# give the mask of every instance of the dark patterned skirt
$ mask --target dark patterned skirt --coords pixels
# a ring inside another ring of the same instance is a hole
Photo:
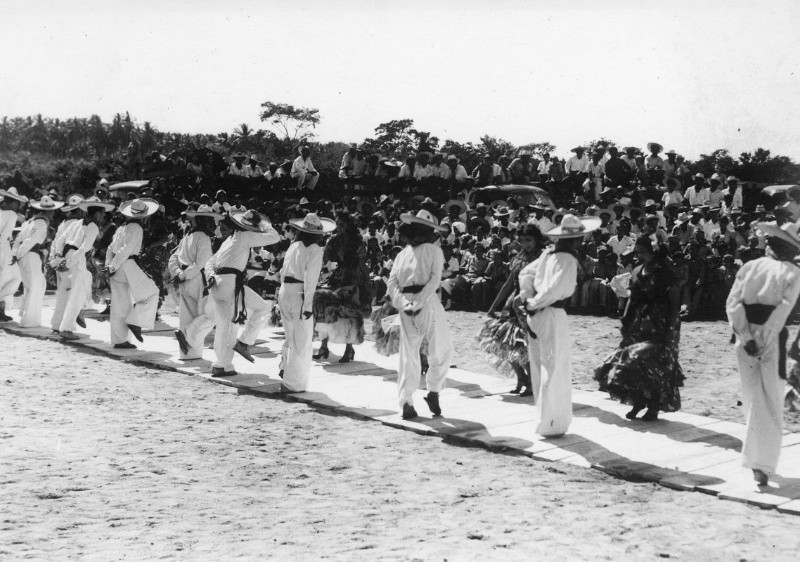
[[[678,361],[677,351],[672,347],[658,343],[640,342],[623,347],[608,355],[600,366],[596,368],[594,378],[599,382],[600,390],[609,392],[610,396],[628,405],[642,405],[653,399],[658,399],[660,410],[667,412],[680,410],[681,404],[679,388],[683,386],[684,376]]]
[[[510,377],[516,376],[516,368],[526,368],[529,362],[527,346],[527,327],[522,324],[522,320],[512,311],[511,304],[514,294],[508,300],[499,318],[488,320],[478,335],[477,339],[480,346],[487,356],[487,360],[500,374]]]
[[[373,323],[372,328],[372,334],[376,351],[383,356],[390,356],[399,353],[400,341],[400,323],[399,314],[386,297],[385,301],[381,307],[373,312],[371,319]],[[420,349],[421,355],[427,356],[428,350],[427,338],[423,338]]]

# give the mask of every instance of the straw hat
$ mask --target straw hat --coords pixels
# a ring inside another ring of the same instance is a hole
[[[84,199],[82,195],[78,194],[73,194],[68,197],[66,204],[62,208],[62,212],[67,212],[72,211],[78,209],[80,204]]]
[[[228,218],[239,227],[244,230],[255,232],[264,232],[271,226],[269,222],[263,218],[259,213],[253,210],[235,210],[231,209],[228,213]]]
[[[196,210],[188,209],[181,213],[190,218],[201,217],[209,217],[213,218],[217,221],[223,218],[224,214],[216,212],[210,206],[206,204],[201,204]]]
[[[658,143],[655,142],[651,142],[647,144],[647,149],[651,151],[652,152],[662,152],[663,150],[663,146]]]
[[[400,215],[401,221],[407,224],[419,224],[433,229],[440,232],[447,232],[449,228],[440,226],[438,221],[433,214],[426,210],[422,209],[415,214],[409,213],[404,213]]]
[[[24,203],[30,201],[27,197],[19,194],[16,187],[10,187],[8,190],[0,189],[0,197],[13,199]]]
[[[796,250],[800,251],[800,224],[792,222],[786,223],[780,226],[773,222],[761,222],[756,226],[764,235],[781,239],[795,247]]]
[[[120,207],[119,212],[123,215],[130,218],[146,218],[156,213],[159,208],[159,203],[153,199],[145,198],[138,198],[124,202]]]
[[[320,218],[316,213],[309,213],[302,219],[294,219],[290,220],[290,226],[299,231],[304,233],[321,235],[333,232],[336,228],[336,224],[333,220],[325,218]]]
[[[571,149],[570,150],[571,152],[575,152],[576,153],[580,151],[585,152],[586,150],[586,148],[582,146],[578,146]]]
[[[466,201],[453,199],[446,202],[443,207],[446,212],[449,212],[450,208],[454,205],[460,207],[460,214],[464,214],[467,210],[467,206]]]
[[[32,208],[42,211],[54,211],[64,206],[64,202],[55,201],[48,195],[43,195],[40,200],[36,201],[32,201],[29,203]]]
[[[563,217],[559,226],[557,226],[545,233],[546,236],[559,239],[564,238],[573,238],[582,237],[601,227],[601,219],[596,217],[578,217],[570,213],[566,213]]]
[[[609,208],[601,208],[596,214],[596,216],[602,218],[603,215],[609,215],[609,222],[615,221],[617,217],[617,213],[613,209]]]
[[[112,211],[116,206],[114,203],[101,201],[99,198],[93,196],[88,198],[81,201],[78,205],[81,210],[86,211],[93,207],[98,207],[102,208],[106,211]]]

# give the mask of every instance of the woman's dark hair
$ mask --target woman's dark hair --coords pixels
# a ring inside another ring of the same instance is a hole
[[[544,237],[540,229],[534,224],[526,224],[520,228],[517,233],[518,240],[521,236],[531,237],[535,239],[537,249],[544,247]]]
[[[641,246],[646,248],[653,253],[655,260],[659,262],[662,262],[668,259],[669,253],[667,245],[660,243],[654,244],[648,236],[640,236],[636,241],[634,245],[637,246]]]
[[[778,259],[782,261],[794,261],[795,257],[800,253],[796,247],[790,243],[778,237],[768,236],[767,239],[767,244]]]
[[[434,228],[416,223],[412,223],[408,225],[410,227],[408,232],[409,244],[414,247],[418,246],[424,243],[433,243],[437,237]]]
[[[297,233],[296,240],[302,243],[306,246],[309,246],[318,243],[321,239],[320,235],[299,231]]]
[[[353,215],[346,211],[338,211],[335,216],[337,221],[342,221],[346,225],[343,232],[344,232],[346,236],[353,237],[358,237],[358,228],[353,219]]]

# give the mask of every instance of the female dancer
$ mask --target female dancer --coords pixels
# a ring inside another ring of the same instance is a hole
[[[336,226],[335,222],[329,219],[321,219],[316,214],[310,213],[303,219],[290,219],[289,226],[297,231],[297,236],[287,251],[280,274],[281,282],[278,298],[278,303],[285,334],[285,341],[282,348],[281,369],[279,374],[283,379],[283,390],[290,392],[303,392],[307,390],[312,357],[313,311],[314,296],[322,267],[323,259],[323,249],[319,243],[321,236],[334,230]]]
[[[112,301],[110,316],[111,344],[118,349],[134,349],[135,345],[128,341],[129,331],[138,341],[143,342],[141,331],[145,329],[151,330],[154,326],[158,303],[158,289],[152,279],[146,275],[138,263],[144,232],[140,222],[158,211],[159,203],[151,199],[142,198],[124,202],[120,208],[120,214],[127,218],[127,222],[116,230],[112,241],[107,250],[105,266],[109,273]]]
[[[237,374],[233,367],[234,352],[238,353],[251,362],[255,362],[248,347],[255,343],[257,335],[266,322],[269,312],[267,303],[245,283],[245,270],[253,247],[267,246],[280,242],[280,235],[255,210],[229,211],[222,222],[234,232],[221,245],[219,249],[205,264],[205,276],[214,302],[216,331],[214,341],[215,361],[212,367],[212,376],[233,376]],[[244,324],[244,330],[237,340],[237,324]]]
[[[488,356],[490,361],[499,372],[509,375],[516,374],[518,386],[509,392],[523,396],[533,396],[531,381],[530,367],[526,345],[527,337],[526,315],[520,315],[513,305],[514,298],[519,294],[519,274],[525,266],[537,259],[541,253],[544,245],[544,238],[538,227],[532,224],[523,226],[518,233],[518,239],[521,249],[511,261],[509,278],[500,290],[488,313],[490,319],[485,324],[478,337],[481,346]],[[500,318],[496,317],[500,309]]]
[[[428,210],[421,210],[415,215],[407,213],[401,215],[401,220],[410,225],[409,233],[410,243],[396,256],[387,285],[387,293],[393,305],[400,313],[400,357],[398,373],[399,400],[403,419],[412,419],[418,416],[413,404],[413,392],[418,389],[421,375],[420,347],[424,337],[428,343],[428,358],[429,366],[426,377],[428,393],[425,399],[433,415],[441,415],[439,392],[443,389],[454,351],[445,312],[438,294],[444,262],[443,252],[440,247],[434,244],[438,232],[445,232],[447,228],[440,227],[437,219]]]
[[[362,344],[364,335],[364,317],[370,315],[373,292],[365,257],[365,246],[351,215],[345,212],[338,212],[336,219],[338,232],[331,237],[326,245],[323,261],[334,261],[337,265],[328,281],[329,288],[316,290],[314,301],[314,311],[317,331],[322,341],[318,353],[313,356],[314,359],[326,359],[329,355],[328,342],[346,344],[345,353],[338,362],[345,363],[354,360],[354,351],[353,344]]]
[[[747,423],[747,432],[742,449],[743,465],[752,470],[754,478],[760,485],[766,485],[770,476],[776,469],[780,453],[786,371],[785,345],[788,338],[785,324],[800,294],[800,270],[796,263],[800,250],[800,234],[797,223],[787,223],[780,227],[773,223],[759,223],[757,228],[767,236],[767,256],[746,263],[739,271],[726,303],[727,314],[737,342],[736,352],[742,384],[742,400]]]
[[[599,381],[601,390],[608,391],[610,395],[623,403],[632,405],[632,410],[625,415],[632,421],[646,405],[647,410],[641,420],[656,421],[659,409],[666,412],[680,410],[680,396],[679,387],[683,385],[684,376],[678,361],[678,351],[680,336],[680,291],[672,265],[665,246],[655,246],[650,237],[642,236],[637,239],[634,249],[640,263],[632,273],[629,300],[622,318],[621,334],[623,339],[618,349],[605,358],[603,363],[595,369],[595,379]]]
[[[201,205],[195,210],[188,210],[183,213],[193,224],[191,231],[181,241],[177,249],[170,256],[168,266],[178,293],[179,303],[179,328],[175,333],[183,360],[201,359],[204,339],[214,324],[213,303],[208,297],[208,293],[204,267],[213,254],[211,240],[214,235],[217,223],[224,215],[214,212],[209,205]]]

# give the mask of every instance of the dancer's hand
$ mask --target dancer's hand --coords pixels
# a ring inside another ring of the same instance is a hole
[[[759,357],[759,351],[758,346],[754,340],[748,340],[743,347],[743,348],[748,355],[755,357]]]
[[[314,314],[310,311],[304,311],[302,314],[304,320],[306,320],[310,319],[313,315]]]
[[[216,278],[213,276],[209,276],[206,282],[207,289],[208,288],[210,288],[216,285]]]

